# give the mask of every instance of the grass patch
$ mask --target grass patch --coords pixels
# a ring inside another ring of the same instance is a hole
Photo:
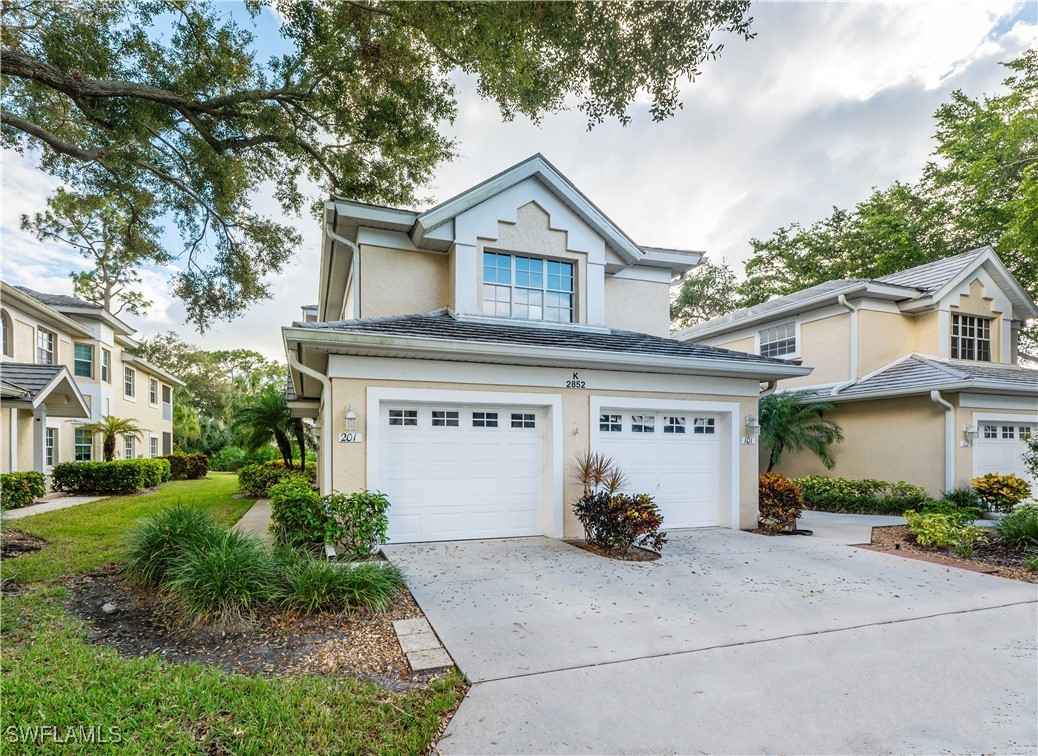
[[[3,577],[21,583],[52,579],[93,571],[103,565],[121,561],[129,531],[164,508],[181,503],[202,508],[218,523],[233,525],[255,502],[233,498],[238,489],[236,477],[229,473],[211,473],[204,479],[166,483],[157,493],[112,497],[66,509],[43,513],[12,522],[9,527],[47,540],[51,545],[40,552],[3,564]]]
[[[459,704],[463,685],[456,673],[434,681],[427,688],[394,693],[377,685],[350,678],[306,677],[283,679],[228,674],[196,665],[167,664],[155,658],[124,659],[114,652],[85,643],[82,628],[61,609],[62,587],[33,586],[20,595],[3,597],[3,630],[6,640],[2,662],[4,689],[3,728],[32,726],[119,728],[121,743],[110,747],[121,752],[342,753],[424,753],[440,725],[442,716]],[[40,753],[40,744],[5,742],[4,753]],[[53,751],[67,751],[69,746],[41,743]]]
[[[106,749],[120,752],[343,753],[426,753],[444,715],[459,705],[465,682],[455,672],[422,688],[398,692],[354,678],[313,676],[277,678],[231,674],[194,664],[170,664],[156,657],[128,659],[107,648],[90,644],[82,624],[65,612],[62,577],[89,572],[124,558],[128,533],[148,518],[180,503],[201,509],[223,526],[235,523],[253,502],[233,498],[238,486],[233,474],[210,473],[206,479],[166,483],[157,493],[116,497],[19,520],[10,527],[48,540],[46,549],[3,562],[3,575],[26,585],[20,592],[2,595],[0,676],[3,680],[4,705],[0,717],[5,754],[96,750],[98,745],[54,742],[46,738],[12,743],[32,727],[97,728],[110,742]],[[113,730],[118,727],[118,743],[111,742]]]

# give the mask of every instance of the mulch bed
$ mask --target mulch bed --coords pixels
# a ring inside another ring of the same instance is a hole
[[[0,528],[0,559],[4,560],[14,558],[41,550],[47,545],[46,540],[6,527]]]
[[[121,578],[115,565],[67,581],[67,610],[87,625],[92,642],[113,648],[123,656],[135,658],[155,655],[172,663],[198,663],[233,673],[288,677],[308,674],[361,677],[395,690],[425,685],[434,675],[412,675],[391,623],[396,620],[424,617],[409,591],[402,589],[387,612],[320,613],[311,615],[268,609],[257,610],[249,626],[232,631],[190,626],[180,620],[159,594],[136,587]],[[117,606],[117,611],[107,615],[101,607],[110,602]]]
[[[903,524],[894,526],[874,527],[872,531],[871,545],[888,553],[911,557],[920,557],[943,564],[984,572],[1006,578],[1029,582],[1038,583],[1038,573],[1028,570],[1026,566],[1026,555],[1022,552],[1008,548],[996,542],[976,544],[972,559],[961,557],[952,551],[930,547],[921,546],[915,542],[915,538]]]
[[[620,561],[642,562],[655,561],[661,558],[660,554],[656,552],[638,547],[632,547],[629,551],[626,557],[621,556],[620,551],[615,549],[605,549],[578,539],[565,539],[564,542],[570,545],[600,556]]]

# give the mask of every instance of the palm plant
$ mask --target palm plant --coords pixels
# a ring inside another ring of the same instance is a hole
[[[293,468],[293,457],[290,437],[296,434],[296,423],[287,404],[284,394],[277,386],[270,385],[242,402],[232,415],[232,425],[241,437],[243,446],[251,452],[263,447],[273,440],[288,468]],[[302,464],[305,470],[305,449],[300,448]]]
[[[103,439],[103,458],[106,462],[114,460],[118,436],[133,436],[139,440],[143,439],[143,431],[137,424],[135,418],[124,419],[106,415],[100,421],[79,426],[93,435],[101,435]]]
[[[780,461],[784,450],[802,451],[806,450],[816,454],[827,469],[834,469],[836,462],[831,450],[831,445],[844,439],[842,430],[836,422],[824,418],[824,413],[833,410],[833,404],[826,402],[810,402],[806,400],[812,392],[790,391],[761,397],[759,404],[760,440],[771,450],[767,472],[771,472]]]

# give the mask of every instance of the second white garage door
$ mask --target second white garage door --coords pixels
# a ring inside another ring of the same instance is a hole
[[[544,531],[545,475],[545,417],[542,409],[521,407],[383,404],[380,411],[379,489],[389,498],[389,541],[395,543],[541,535]]]
[[[597,450],[616,461],[627,475],[628,481],[626,488],[630,493],[646,493],[653,496],[663,515],[665,528],[717,526],[721,523],[719,500],[721,460],[721,437],[720,418],[714,415],[683,412],[657,411],[653,412],[603,409],[598,419]]]
[[[1034,430],[1034,424],[1005,421],[981,421],[979,428],[979,435],[974,444],[974,475],[981,476],[989,473],[1014,474],[1034,484],[1024,464],[1023,455],[1026,449],[1026,440]]]

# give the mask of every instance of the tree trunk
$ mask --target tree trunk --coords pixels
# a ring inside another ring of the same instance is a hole
[[[306,457],[305,434],[302,419],[296,418],[293,422],[293,426],[297,443],[299,448],[301,461],[300,466],[300,470],[305,472],[306,466]]]
[[[769,457],[769,464],[766,473],[772,473],[773,470],[778,461],[781,454],[781,450],[776,447],[771,450]]]
[[[287,436],[281,430],[274,433],[276,444],[288,469],[293,469],[291,446]]]
[[[107,462],[113,461],[115,456],[116,442],[116,434],[106,434],[103,443],[103,459]]]

